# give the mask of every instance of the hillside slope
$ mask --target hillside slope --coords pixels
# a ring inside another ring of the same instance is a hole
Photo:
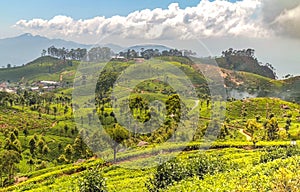
[[[224,81],[214,83],[222,83],[226,89],[229,97],[233,97],[239,99],[250,97],[276,97],[290,101],[300,102],[300,77],[294,77],[284,80],[278,80],[253,73],[243,71],[233,70],[217,67],[211,64],[204,64],[202,60],[195,60],[193,65],[193,61],[182,58],[159,58],[168,61],[180,66],[183,70],[191,79],[193,83],[195,71],[203,75],[202,71],[209,71],[206,73],[213,77],[215,75],[223,77]],[[24,83],[28,82],[45,80],[60,81],[72,83],[75,75],[77,66],[81,63],[77,61],[62,60],[48,56],[37,58],[37,59],[23,66],[10,68],[0,69],[0,81],[16,82],[20,81]],[[189,66],[193,66],[189,70],[188,66]],[[221,74],[216,73],[220,70]],[[206,59],[205,62],[210,63]],[[187,66],[187,67],[182,68],[182,66]],[[206,81],[210,80],[208,77]],[[89,68],[89,65],[85,66]],[[214,79],[220,79],[219,77]]]
[[[59,81],[61,72],[71,72],[75,70],[78,63],[77,61],[66,61],[55,58],[49,56],[45,56],[36,59],[33,61],[23,66],[10,68],[0,69],[0,81],[17,82],[22,81],[22,82],[42,80],[48,80]],[[72,77],[71,79],[68,80],[72,80]]]
[[[242,71],[238,71],[221,68],[211,64],[200,64],[198,63],[193,65],[194,69],[199,72],[204,71],[210,76],[222,76],[224,81],[219,83],[223,83],[227,91],[228,97],[230,98],[232,97],[238,99],[257,97],[275,97],[280,98],[287,101],[296,102],[300,103],[300,76],[292,77],[288,79],[281,80],[277,80],[259,75],[252,73]]]
[[[216,61],[221,68],[230,69],[230,70],[239,71],[243,71],[253,73],[262,76],[267,77],[273,79],[276,77],[272,69],[265,65],[260,65],[256,58],[251,57],[247,56],[241,56],[231,55],[229,56],[228,56],[216,58]]]

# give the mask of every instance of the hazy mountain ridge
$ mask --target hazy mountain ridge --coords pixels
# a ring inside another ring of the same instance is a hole
[[[160,51],[161,52],[165,50],[169,50],[173,48],[170,48],[163,45],[147,44],[143,45],[138,45],[132,46],[128,48],[124,49],[126,50],[130,49],[134,50],[138,52],[142,50],[151,49],[155,50],[156,49]]]
[[[14,66],[19,66],[29,62],[40,56],[43,49],[46,49],[51,46],[60,47],[64,47],[68,49],[75,48],[84,48],[89,49],[97,45],[89,45],[77,43],[72,41],[68,41],[60,39],[51,39],[37,35],[35,36],[29,33],[26,33],[19,36],[10,38],[0,39],[0,56],[1,60],[0,63],[0,67],[6,67],[8,63]],[[113,44],[102,44],[101,47],[107,47],[111,48],[114,52],[120,51],[123,47]]]

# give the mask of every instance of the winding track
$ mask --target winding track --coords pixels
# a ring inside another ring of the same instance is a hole
[[[245,129],[239,129],[239,132],[246,137],[247,141],[251,141],[252,137],[245,133],[244,130]]]

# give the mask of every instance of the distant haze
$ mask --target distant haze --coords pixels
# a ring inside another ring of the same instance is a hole
[[[230,48],[238,49],[253,48],[255,51],[255,57],[264,64],[269,63],[275,67],[277,75],[281,79],[283,75],[290,74],[295,75],[300,75],[300,54],[298,53],[300,49],[300,39],[280,38],[229,38],[220,37],[218,38],[209,38],[194,40],[156,40],[134,39],[128,39],[116,36],[111,36],[106,38],[105,38],[100,42],[100,46],[105,46],[111,48],[114,52],[118,52],[129,47],[139,51],[142,45],[147,45],[148,48],[157,48],[160,50],[171,48],[184,49],[195,51],[199,57],[216,56],[220,56],[222,51]],[[35,36],[28,33],[12,38],[0,39],[0,67],[9,64],[18,66],[29,62],[41,56],[41,51],[53,45],[57,47],[74,48],[85,48],[89,49],[93,46],[60,39],[51,39],[37,35]]]
[[[11,64],[12,66],[16,65],[17,66],[27,63],[41,56],[42,49],[48,50],[46,49],[51,46],[60,47],[64,47],[68,49],[75,48],[73,49],[80,48],[85,48],[90,49],[93,45],[87,45],[74,42],[70,41],[66,41],[61,39],[49,39],[45,37],[38,36],[34,36],[28,33],[11,38],[0,39],[0,66],[7,66],[7,64]],[[118,51],[124,48],[117,45],[111,44],[106,44],[101,46],[106,46],[110,48],[114,51]]]

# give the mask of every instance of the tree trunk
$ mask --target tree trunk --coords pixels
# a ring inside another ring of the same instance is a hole
[[[0,182],[2,188],[3,186],[3,182],[2,175],[2,171],[0,174]]]
[[[119,146],[115,144],[113,148],[114,152],[114,162],[116,162],[117,146]]]

